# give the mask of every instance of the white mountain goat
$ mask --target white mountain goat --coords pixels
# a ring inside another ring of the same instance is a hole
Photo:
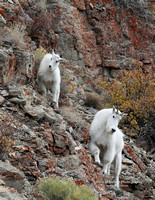
[[[119,176],[121,171],[122,157],[122,150],[124,146],[123,135],[122,131],[118,128],[119,121],[120,121],[123,115],[127,115],[122,113],[117,109],[113,106],[113,108],[105,109],[103,109],[96,113],[96,114],[91,124],[90,131],[90,137],[91,137],[89,145],[89,149],[95,160],[95,163],[103,166],[103,171],[102,169],[103,174],[110,174],[110,166],[113,161],[114,161],[115,171],[115,185],[118,189],[119,187]]]
[[[65,59],[61,58],[60,57],[59,55],[54,53],[54,50],[51,55],[50,53],[49,53],[45,55],[40,64],[40,68],[39,68],[37,76],[39,88],[41,89],[42,93],[46,95],[46,94],[48,90],[52,90],[53,96],[53,103],[56,104],[57,109],[58,107],[58,103],[60,92],[60,87],[61,79],[59,67],[59,63]]]

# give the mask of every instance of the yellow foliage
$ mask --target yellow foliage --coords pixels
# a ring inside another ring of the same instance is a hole
[[[119,81],[117,80],[112,80],[111,82],[99,81],[100,85],[98,86],[101,90],[101,87],[105,89],[107,94],[105,99],[105,103],[107,103],[110,107],[114,105],[119,105],[119,109],[123,111],[128,112],[129,116],[128,117],[128,121],[131,126],[137,130],[146,123],[149,117],[150,113],[154,108],[155,96],[155,92],[154,88],[155,84],[151,73],[143,73],[141,67],[137,67],[135,71],[130,71],[124,70],[123,76],[121,77]]]
[[[47,52],[43,47],[40,47],[36,49],[35,54],[35,59],[37,64],[41,64],[40,63],[42,60],[44,56]]]
[[[11,136],[12,134],[13,129],[11,125],[11,124],[13,121],[13,119],[11,115],[6,115],[8,116],[3,115],[3,112],[2,114],[0,110],[0,152],[8,152],[12,151],[12,147],[13,141]]]
[[[62,180],[59,178],[45,178],[41,179],[37,186],[38,189],[42,195],[42,200],[48,199],[63,200],[97,200],[92,190],[87,187],[83,185],[79,186],[74,183],[74,182],[67,180]]]

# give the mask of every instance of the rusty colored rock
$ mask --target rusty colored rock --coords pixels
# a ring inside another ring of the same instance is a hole
[[[136,154],[132,147],[128,145],[125,145],[124,149],[123,150],[126,156],[133,160],[136,164],[137,162],[137,164],[140,168],[141,170],[146,171],[147,169],[147,167],[144,163]]]

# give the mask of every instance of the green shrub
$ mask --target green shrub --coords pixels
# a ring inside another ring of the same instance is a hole
[[[139,131],[141,127],[143,127],[147,122],[150,116],[150,114],[154,109],[155,96],[155,92],[154,88],[155,84],[151,72],[149,73],[143,73],[142,69],[138,66],[135,71],[130,71],[124,70],[122,78],[121,77],[119,81],[117,80],[113,80],[110,82],[100,82],[99,87],[103,86],[106,91],[107,94],[105,98],[105,102],[108,106],[112,107],[114,105],[118,105],[120,110],[127,112],[129,115],[127,120],[129,125],[136,130]]]
[[[66,180],[62,180],[59,178],[44,178],[38,183],[37,187],[39,191],[41,194],[41,199],[44,200],[97,200],[97,198],[96,198],[91,190],[85,186],[77,186],[74,182]]]

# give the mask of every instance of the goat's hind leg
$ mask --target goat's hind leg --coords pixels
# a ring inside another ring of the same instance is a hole
[[[101,164],[99,156],[100,156],[100,149],[95,145],[93,141],[90,141],[89,145],[89,149],[91,153],[95,160],[95,164],[101,165],[99,164]]]

